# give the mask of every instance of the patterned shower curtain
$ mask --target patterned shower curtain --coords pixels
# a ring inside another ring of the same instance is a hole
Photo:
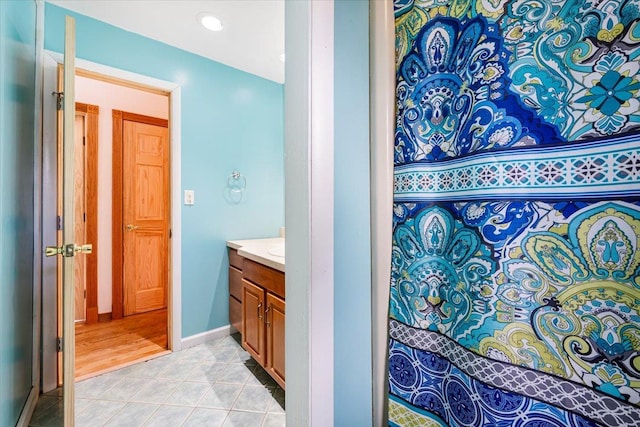
[[[389,425],[397,426],[640,426],[640,0],[395,0],[396,104],[393,243],[390,311],[389,374]]]

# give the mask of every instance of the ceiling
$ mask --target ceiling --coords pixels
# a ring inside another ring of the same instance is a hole
[[[284,51],[284,0],[127,0],[46,0],[53,4],[102,21],[118,27],[225,64],[279,83],[284,83],[284,63],[280,58]],[[200,24],[198,16],[204,12],[212,13],[222,21],[224,28],[219,32],[213,32],[206,29]]]

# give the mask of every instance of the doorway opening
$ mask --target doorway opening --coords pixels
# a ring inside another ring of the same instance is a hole
[[[76,177],[76,231],[94,246],[94,253],[89,255],[85,263],[76,263],[75,280],[76,341],[75,380],[81,380],[170,352],[168,303],[171,280],[170,276],[171,188],[169,121],[170,94],[166,91],[84,70],[78,69],[76,73]],[[132,220],[131,212],[142,213]]]

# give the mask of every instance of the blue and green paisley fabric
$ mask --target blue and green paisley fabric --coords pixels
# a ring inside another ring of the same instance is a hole
[[[389,426],[640,426],[640,0],[395,0],[396,70],[394,212],[389,334]]]

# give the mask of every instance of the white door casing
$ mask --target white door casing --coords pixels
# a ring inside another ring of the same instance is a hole
[[[77,58],[76,68],[170,92],[169,101],[170,106],[171,182],[171,208],[172,235],[171,242],[171,274],[168,313],[169,319],[168,342],[171,350],[176,351],[181,349],[182,330],[181,299],[181,209],[180,201],[181,178],[181,104],[181,87],[177,84],[87,61]],[[44,244],[54,244],[56,237],[56,211],[57,195],[56,186],[57,160],[56,97],[51,94],[57,90],[57,66],[63,62],[63,56],[59,53],[45,50],[43,57],[43,91],[42,108],[43,114],[42,195],[42,240]],[[56,297],[56,261],[52,258],[48,258],[43,261],[42,270],[42,391],[47,392],[57,388],[57,371],[56,326],[57,322]]]

